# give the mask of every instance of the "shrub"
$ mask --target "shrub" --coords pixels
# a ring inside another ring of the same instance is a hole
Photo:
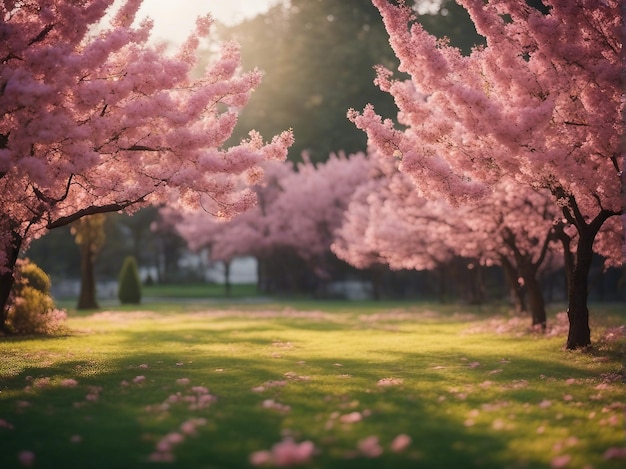
[[[119,277],[118,292],[118,298],[122,304],[139,304],[141,300],[141,283],[135,258],[132,255],[125,258]]]
[[[20,267],[20,276],[27,281],[27,285],[45,294],[49,294],[51,287],[51,281],[49,276],[39,267],[34,263],[27,260]]]
[[[56,308],[53,299],[50,294],[51,281],[47,274],[35,264],[27,260],[19,260],[16,278],[12,291],[7,320],[10,330],[17,334],[50,334],[60,331],[66,318],[66,313]]]

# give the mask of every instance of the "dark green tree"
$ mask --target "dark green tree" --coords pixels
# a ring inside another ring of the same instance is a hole
[[[373,84],[375,73],[373,66],[382,63],[393,68],[396,61],[389,45],[386,33],[378,12],[368,0],[292,0],[289,7],[278,5],[264,14],[222,31],[222,38],[238,40],[242,47],[242,62],[245,69],[257,67],[265,72],[263,81],[242,113],[239,126],[233,135],[233,142],[245,137],[244,129],[254,128],[264,135],[272,135],[275,129],[293,128],[295,139],[289,158],[299,161],[302,151],[308,151],[313,161],[324,161],[332,151],[344,150],[349,153],[366,150],[366,139],[345,117],[350,107],[360,108],[370,101],[375,104],[377,110],[388,111],[390,118],[396,110],[393,101]]]
[[[141,301],[141,284],[136,259],[132,256],[125,257],[125,259],[120,272],[118,288],[118,295],[119,299],[122,304],[139,304]]]

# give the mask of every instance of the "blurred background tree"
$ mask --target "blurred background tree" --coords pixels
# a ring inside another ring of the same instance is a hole
[[[96,289],[95,262],[106,240],[104,225],[106,218],[105,214],[97,214],[81,218],[71,225],[71,232],[80,251],[81,283],[77,309],[91,309],[98,308],[98,304],[96,298]]]

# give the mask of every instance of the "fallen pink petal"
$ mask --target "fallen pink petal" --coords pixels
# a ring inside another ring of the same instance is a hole
[[[383,454],[383,448],[380,446],[378,436],[371,436],[359,441],[358,446],[359,451],[365,456],[371,458],[377,458]]]
[[[626,447],[611,447],[605,451],[603,455],[603,459],[607,460],[616,459],[626,459]]]
[[[343,423],[354,423],[359,422],[363,420],[363,415],[359,412],[355,412],[357,411],[351,413],[342,415],[338,419]]]
[[[571,456],[569,455],[561,455],[552,459],[551,464],[550,462],[551,467],[556,469],[560,468],[564,468],[568,466],[571,461]]]
[[[390,446],[392,452],[399,453],[404,451],[411,445],[412,441],[411,436],[404,434],[398,434],[394,439]]]
[[[34,465],[36,458],[35,454],[31,451],[21,451],[18,455],[18,460],[21,465],[26,467],[30,467]]]
[[[64,387],[74,387],[78,385],[78,382],[74,379],[66,379],[62,381],[61,381],[60,385]]]

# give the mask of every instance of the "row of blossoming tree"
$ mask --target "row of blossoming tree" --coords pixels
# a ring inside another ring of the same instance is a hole
[[[198,79],[192,72],[198,63],[200,39],[208,35],[211,18],[198,18],[195,30],[175,54],[165,55],[165,45],[150,45],[151,21],[133,26],[141,0],[127,0],[107,24],[106,15],[114,0],[82,2],[26,0],[1,2],[0,13],[0,192],[2,199],[0,231],[0,329],[4,329],[17,259],[29,241],[47,231],[93,214],[132,209],[145,205],[166,202],[203,207],[215,214],[229,217],[254,205],[254,195],[246,186],[259,175],[259,163],[269,159],[284,159],[293,137],[287,131],[266,144],[256,132],[239,145],[224,150],[223,145],[232,133],[239,110],[262,79],[259,71],[241,73],[238,45],[227,43]]]
[[[414,179],[416,188],[427,197],[442,196],[457,204],[483,199],[502,181],[510,180],[536,191],[548,190],[566,228],[561,234],[574,249],[569,270],[568,314],[570,323],[567,349],[586,347],[590,342],[587,280],[594,248],[602,252],[619,251],[622,243],[619,215],[623,213],[622,183],[624,158],[622,149],[623,115],[623,66],[622,41],[624,28],[621,2],[617,0],[546,0],[539,9],[517,0],[459,0],[469,13],[479,33],[486,38],[486,46],[475,48],[469,56],[426,33],[415,20],[412,9],[402,1],[372,0],[381,12],[393,48],[400,61],[399,70],[409,75],[409,80],[395,80],[391,71],[379,67],[377,81],[380,87],[393,95],[399,110],[398,119],[401,129],[377,115],[371,105],[361,112],[351,111],[348,117],[367,133],[371,144],[386,155],[400,159],[399,169]],[[617,253],[608,257],[622,261]]]
[[[127,1],[108,27],[96,29],[111,1],[98,0],[87,5],[32,1],[3,3],[1,107],[4,115],[0,132],[0,180],[5,210],[0,219],[1,261],[0,305],[5,312],[16,258],[29,240],[47,230],[91,214],[165,202],[201,209],[192,214],[180,213],[179,229],[195,247],[210,245],[215,259],[227,260],[236,255],[270,256],[275,247],[287,247],[319,269],[329,248],[358,268],[381,263],[397,268],[431,269],[457,255],[482,264],[498,264],[511,274],[513,289],[524,283],[534,324],[545,325],[545,310],[536,274],[547,265],[562,262],[568,275],[570,331],[566,347],[575,349],[590,344],[587,280],[593,251],[602,254],[612,266],[621,263],[622,229],[618,216],[623,212],[620,177],[622,173],[621,21],[619,0],[550,0],[539,10],[517,0],[462,0],[487,44],[466,55],[426,33],[415,20],[413,10],[403,2],[375,0],[407,79],[394,79],[391,71],[378,67],[377,84],[396,99],[399,126],[378,116],[371,106],[347,116],[370,137],[369,155],[332,156],[326,164],[315,166],[306,162],[295,168],[277,161],[284,158],[292,136],[285,132],[266,145],[256,133],[236,148],[222,149],[236,122],[236,114],[258,82],[259,73],[240,74],[237,47],[228,43],[199,80],[189,78],[196,59],[199,36],[205,34],[210,22],[200,19],[197,30],[174,57],[164,56],[164,48],[147,44],[150,23],[131,28],[140,1]],[[228,222],[212,219],[210,213],[226,219],[245,211]]]

